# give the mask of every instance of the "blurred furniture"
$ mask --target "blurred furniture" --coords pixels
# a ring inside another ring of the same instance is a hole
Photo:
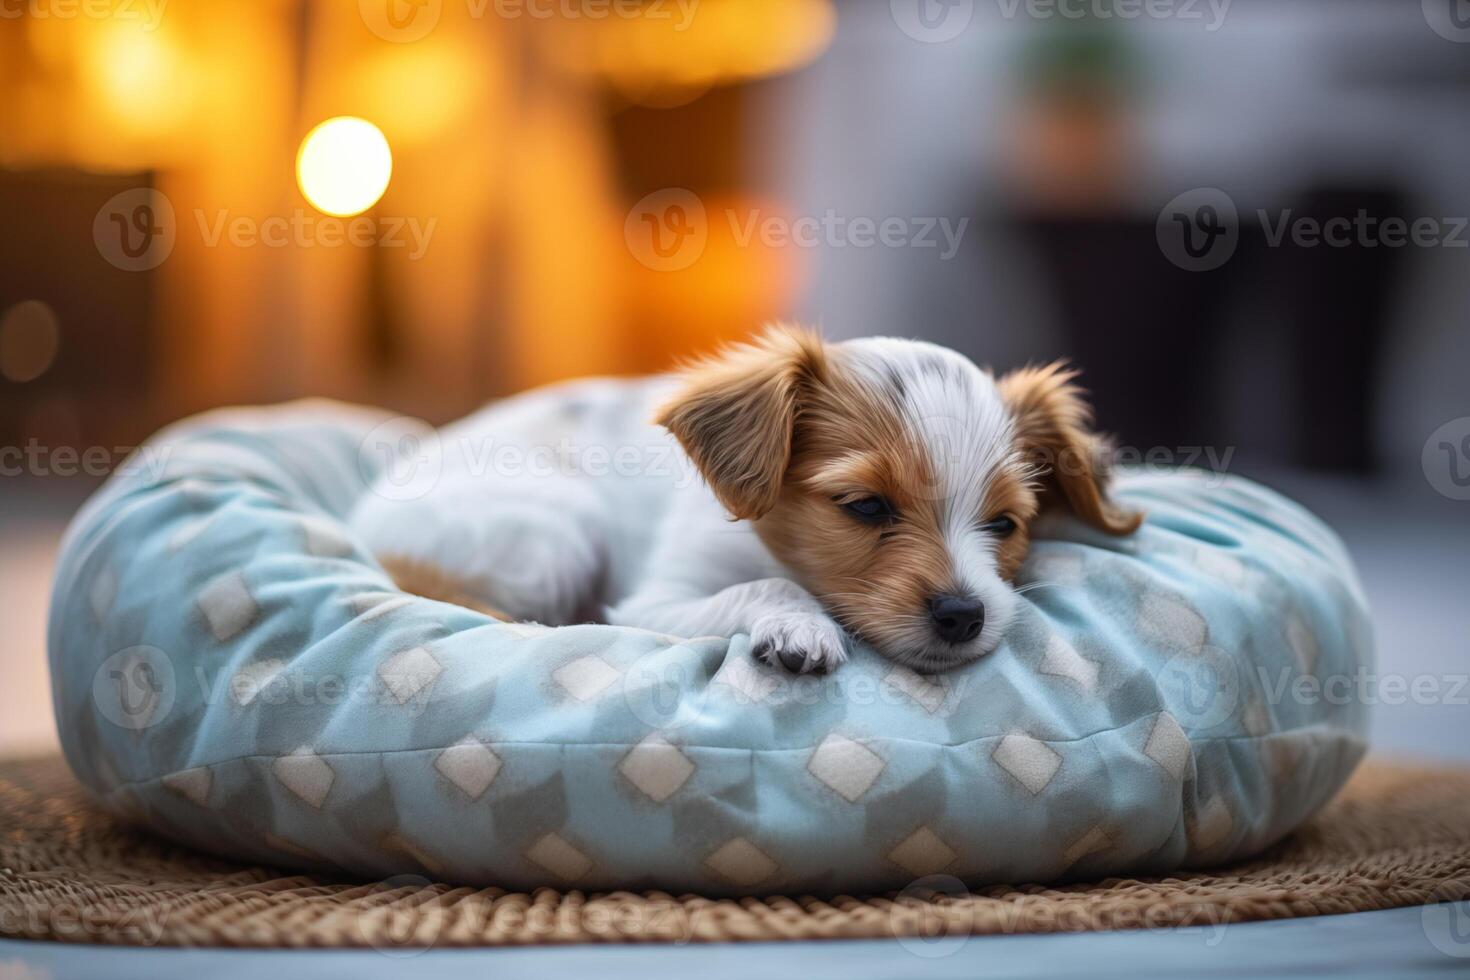
[[[1013,228],[1039,259],[1048,299],[1055,303],[1065,334],[1065,350],[1081,368],[1100,420],[1128,448],[1144,453],[1158,446],[1177,454],[1182,447],[1249,445],[1253,455],[1269,447],[1283,456],[1272,461],[1354,472],[1371,472],[1375,462],[1373,421],[1380,380],[1379,359],[1409,249],[1388,247],[1367,238],[1342,246],[1294,244],[1289,233],[1275,246],[1255,214],[1242,209],[1238,250],[1230,260],[1210,271],[1186,271],[1171,263],[1157,245],[1154,218],[1117,210],[1071,214],[1050,211],[1013,214]],[[1388,187],[1310,188],[1268,216],[1273,223],[1289,212],[1291,223],[1367,214],[1380,217],[1410,215],[1405,195]],[[1227,393],[1233,391],[1256,403],[1245,420],[1230,417]],[[1261,327],[1282,331],[1275,343],[1235,335]],[[1263,325],[1242,319],[1260,308],[1272,313]]]
[[[0,319],[21,302],[38,301],[50,310],[59,342],[54,360],[36,377],[21,381],[0,377],[0,445],[23,446],[31,437],[51,446],[107,445],[140,440],[154,420],[136,417],[145,406],[148,379],[155,376],[158,345],[152,318],[156,303],[156,278],[152,272],[126,272],[105,260],[93,238],[93,221],[100,208],[116,193],[152,183],[150,175],[101,175],[66,169],[8,171],[0,167],[0,214],[7,215],[7,233],[0,236]]]

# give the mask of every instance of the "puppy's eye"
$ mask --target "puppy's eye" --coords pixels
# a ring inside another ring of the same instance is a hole
[[[893,521],[897,516],[888,501],[882,497],[874,495],[860,498],[842,503],[840,506],[852,516],[866,523],[873,524],[884,524]]]
[[[1017,527],[1015,520],[1007,515],[1001,515],[982,523],[980,527],[983,531],[994,534],[998,537],[1003,538],[1008,537],[1016,531]]]

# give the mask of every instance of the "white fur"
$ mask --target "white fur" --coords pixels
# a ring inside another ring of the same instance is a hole
[[[917,443],[924,446],[939,483],[933,491],[942,504],[943,527],[957,587],[981,600],[986,610],[985,626],[973,645],[985,653],[997,646],[1015,614],[1016,593],[998,576],[995,539],[975,525],[990,516],[981,511],[996,472],[1013,462],[1014,420],[1000,396],[992,376],[958,353],[930,343],[889,338],[867,338],[840,345],[853,363],[877,385],[892,370],[903,380],[903,422]],[[924,650],[932,639],[916,626],[911,646]]]
[[[589,381],[557,386],[497,403],[442,431],[434,451],[442,473],[422,495],[403,501],[387,490],[366,495],[352,518],[355,528],[377,555],[432,563],[454,579],[463,593],[517,617],[561,625],[600,612],[607,622],[687,636],[749,634],[753,650],[769,661],[804,671],[830,670],[847,659],[848,637],[815,598],[790,578],[746,521],[732,522],[670,435],[648,424],[652,407],[669,393],[669,379],[648,382]],[[970,647],[973,656],[995,648],[1012,618],[1017,598],[995,570],[995,542],[975,526],[989,479],[1010,456],[1013,423],[990,376],[953,351],[921,342],[874,338],[834,345],[832,350],[877,385],[894,375],[902,379],[904,424],[927,449],[940,480],[934,490],[945,502],[945,528],[956,583],[984,601],[987,623]],[[506,446],[528,452],[555,446],[553,466],[509,472],[494,455]],[[638,472],[591,473],[584,457],[595,448],[644,460]],[[915,650],[935,645],[930,631],[914,626]]]

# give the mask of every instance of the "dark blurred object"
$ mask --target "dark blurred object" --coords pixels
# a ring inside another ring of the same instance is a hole
[[[116,194],[151,183],[146,175],[103,176],[67,170],[0,171],[0,210],[12,232],[0,237],[0,319],[19,304],[40,302],[52,313],[58,339],[55,356],[40,374],[23,381],[0,377],[0,445],[22,445],[32,437],[53,445],[110,444],[142,437],[148,424],[136,417],[145,397],[156,345],[150,331],[155,279],[151,272],[125,272],[105,260],[93,239],[93,223],[104,204]]]
[[[1225,411],[1227,389],[1276,409],[1253,421],[1285,432],[1284,458],[1272,461],[1332,470],[1371,473],[1376,463],[1373,427],[1380,380],[1379,356],[1402,275],[1405,249],[1357,238],[1345,245],[1298,246],[1289,234],[1269,248],[1265,230],[1255,217],[1242,212],[1239,251],[1227,264],[1207,272],[1186,271],[1172,264],[1158,248],[1154,223],[1132,214],[1061,216],[1049,213],[1017,216],[1018,229],[1040,259],[1049,296],[1058,308],[1069,354],[1082,369],[1102,424],[1132,450],[1213,446],[1222,452],[1240,439],[1240,426]],[[1310,189],[1288,206],[1291,223],[1353,217],[1361,213],[1380,218],[1412,214],[1405,196],[1389,188]],[[1251,345],[1239,376],[1225,374],[1228,331],[1250,303],[1258,298],[1279,314],[1268,322],[1284,332],[1280,343]],[[1244,432],[1253,455],[1277,441],[1267,432]],[[1286,378],[1285,391],[1264,389]],[[1259,364],[1266,357],[1281,357],[1282,364]]]
[[[1273,251],[1263,269],[1291,327],[1288,334],[1292,373],[1297,383],[1293,392],[1293,462],[1320,469],[1371,472],[1374,468],[1373,424],[1379,399],[1379,358],[1402,277],[1405,248],[1356,241],[1348,247],[1283,247]],[[1320,223],[1363,213],[1380,218],[1412,214],[1407,196],[1388,189],[1321,188],[1305,195],[1299,213]]]
[[[1040,258],[1049,299],[1056,304],[1071,361],[1084,370],[1083,379],[1102,426],[1127,446],[1138,450],[1224,444],[1217,386],[1220,339],[1227,319],[1227,298],[1235,293],[1242,263],[1234,262],[1207,273],[1190,272],[1171,264],[1158,247],[1153,221],[1121,216],[1066,217],[1048,214],[1018,216],[1019,231]]]

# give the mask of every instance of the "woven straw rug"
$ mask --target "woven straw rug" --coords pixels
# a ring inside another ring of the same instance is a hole
[[[587,894],[546,889],[530,894],[432,884],[411,877],[370,884],[240,865],[189,852],[118,824],[91,807],[59,759],[0,762],[0,936],[136,945],[307,946],[369,946],[387,950],[434,946],[647,941],[660,942],[908,937],[917,942],[975,934],[1171,927],[1361,911],[1470,897],[1470,771],[1365,765],[1334,804],[1311,824],[1258,860],[1202,874],[1060,886],[996,886],[967,891],[951,879],[932,879],[904,893],[875,896],[802,896],[728,900],[650,893]]]

